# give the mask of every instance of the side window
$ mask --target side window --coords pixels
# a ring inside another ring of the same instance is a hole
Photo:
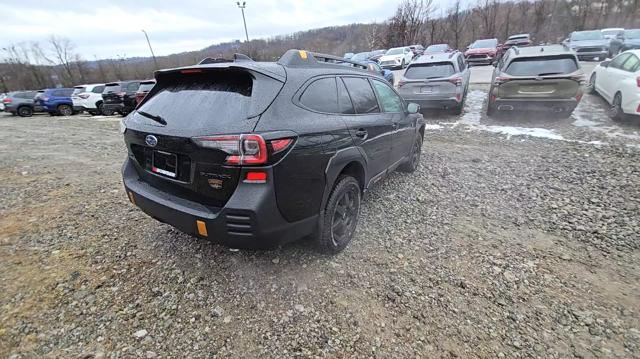
[[[65,96],[63,91],[60,90],[56,90],[52,92],[51,95],[57,97],[63,97]]]
[[[355,112],[351,99],[342,79],[338,78],[337,77],[338,95],[338,112],[342,114],[355,114]]]
[[[400,112],[404,112],[404,104],[401,98],[387,85],[378,80],[374,80],[373,83],[381,104],[382,110],[385,112],[392,112],[396,113]]]
[[[624,53],[616,57],[610,62],[609,67],[616,68],[620,69],[625,61],[631,54],[628,53]]]
[[[621,68],[625,71],[634,72],[637,67],[637,66],[640,61],[635,55],[630,55],[628,59],[624,63]]]
[[[348,77],[343,78],[354,106],[356,113],[360,114],[367,113],[376,113],[380,112],[375,95],[368,80],[364,78]]]
[[[97,86],[93,88],[92,93],[102,93],[104,90],[105,86]]]
[[[336,84],[335,78],[332,77],[328,78],[323,78],[315,81],[308,85],[300,97],[300,103],[311,110],[327,113],[338,113],[338,108]]]
[[[140,85],[140,83],[136,82],[132,82],[134,83],[130,83],[127,87],[127,91],[130,92],[136,92]]]
[[[464,62],[462,58],[462,56],[458,56],[457,61],[458,59],[458,65],[459,71],[464,71],[465,67]]]

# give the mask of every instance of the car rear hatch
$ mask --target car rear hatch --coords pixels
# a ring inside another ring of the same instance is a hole
[[[123,101],[124,92],[122,90],[121,83],[107,83],[103,92],[102,97],[105,104],[121,104]]]
[[[525,57],[516,59],[510,63],[503,73],[494,80],[497,86],[496,97],[506,99],[567,99],[580,97],[582,93],[582,85],[584,81],[584,77],[573,55],[558,55],[556,56],[534,57]]]
[[[234,192],[239,180],[241,167],[230,163],[230,157],[224,146],[234,146],[233,135],[252,133],[261,114],[266,110],[283,86],[283,79],[277,79],[247,68],[217,64],[194,68],[189,68],[159,72],[156,76],[157,84],[152,88],[136,110],[126,120],[125,141],[129,149],[130,156],[136,163],[136,170],[143,181],[160,190],[211,207],[222,207]],[[203,145],[202,138],[209,140],[216,137],[219,141],[207,146]]]
[[[411,64],[407,69],[402,80],[399,82],[399,92],[408,98],[412,96],[416,98],[432,97],[437,98],[446,98],[454,96],[461,86],[462,79],[455,71],[453,64],[447,61],[445,62],[423,63]]]

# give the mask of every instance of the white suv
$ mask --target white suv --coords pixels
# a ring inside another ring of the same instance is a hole
[[[86,111],[92,115],[103,115],[102,106],[103,104],[102,93],[105,87],[105,84],[87,84],[83,85],[75,86],[72,96],[73,106],[75,111]]]

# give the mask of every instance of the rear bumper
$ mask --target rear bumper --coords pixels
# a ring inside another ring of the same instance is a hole
[[[295,222],[287,222],[281,215],[276,203],[272,172],[268,170],[268,181],[264,184],[251,184],[240,182],[232,196],[223,208],[214,208],[190,201],[159,190],[140,180],[132,159],[127,158],[122,169],[124,187],[134,204],[151,217],[168,224],[186,233],[211,240],[235,248],[269,248],[307,236],[315,230],[317,225],[317,215]],[[203,222],[206,229],[206,237],[199,232],[196,220]]]
[[[484,64],[489,65],[493,63],[495,58],[496,57],[486,56],[488,57],[480,58],[468,58],[470,57],[465,58],[467,63],[470,64]]]
[[[454,108],[459,106],[461,104],[454,97],[438,98],[421,98],[413,97],[415,98],[407,97],[403,96],[406,102],[411,103],[415,103],[419,105],[421,109],[441,109],[446,110]]]
[[[497,99],[491,104],[497,111],[532,111],[558,113],[571,113],[579,103],[574,99],[501,99]]]

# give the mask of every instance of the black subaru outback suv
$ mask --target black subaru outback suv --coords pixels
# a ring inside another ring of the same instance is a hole
[[[152,217],[190,234],[210,239],[235,248],[254,248],[269,247],[312,235],[322,250],[331,253],[339,252],[351,241],[358,219],[361,195],[376,182],[396,168],[408,172],[415,171],[419,163],[424,131],[424,121],[417,105],[407,104],[383,78],[367,71],[366,66],[340,58],[298,50],[288,50],[277,63],[255,62],[243,56],[237,56],[234,62],[204,64],[155,72],[157,83],[132,114],[123,120],[121,128],[128,150],[128,157],[123,167],[123,181],[130,201]]]

